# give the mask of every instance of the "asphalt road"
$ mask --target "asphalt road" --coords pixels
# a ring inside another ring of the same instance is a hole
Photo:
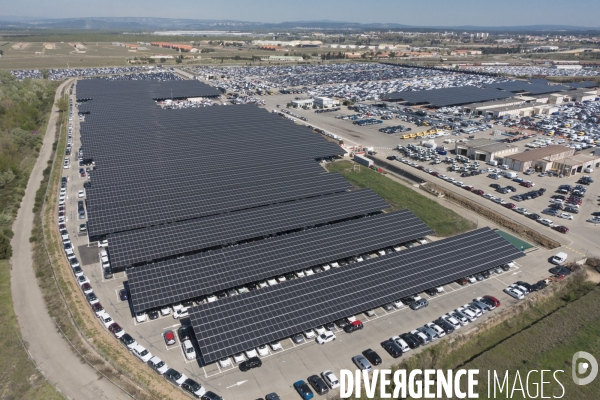
[[[12,240],[13,254],[11,261],[11,287],[13,304],[23,339],[31,355],[46,377],[66,396],[73,399],[124,399],[128,397],[110,382],[99,378],[95,370],[82,362],[57,330],[56,325],[47,312],[40,288],[37,284],[31,256],[31,246],[29,240],[32,228],[34,215],[32,211],[36,192],[40,185],[43,171],[50,157],[55,136],[55,124],[58,114],[55,105],[52,110],[43,144],[37,161],[33,169],[16,219],[13,226],[14,236]],[[55,102],[59,97],[59,92],[72,81],[67,81],[60,86],[55,97]]]

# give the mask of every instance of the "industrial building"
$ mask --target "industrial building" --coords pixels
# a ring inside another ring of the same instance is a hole
[[[576,149],[559,145],[551,145],[549,146],[535,149],[504,157],[503,164],[507,165],[509,169],[522,172],[532,168],[542,172],[552,169],[553,163],[556,161],[562,160],[573,155]]]
[[[571,176],[579,173],[586,172],[586,168],[592,170],[600,167],[600,154],[595,155],[593,154],[579,154],[567,157],[561,160],[555,161],[552,165],[552,169],[557,171],[565,176]]]
[[[459,155],[465,156],[477,161],[488,162],[503,158],[518,151],[517,147],[512,145],[488,139],[476,139],[466,142],[456,143],[455,148],[456,154]]]
[[[293,107],[300,108],[307,107],[312,108],[314,103],[313,99],[302,99],[300,100],[292,100],[291,102]]]
[[[329,108],[340,105],[339,104],[339,100],[332,99],[327,97],[314,97],[313,102],[314,100],[314,105],[319,108]]]

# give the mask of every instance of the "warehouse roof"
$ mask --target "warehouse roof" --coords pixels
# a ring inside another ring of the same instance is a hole
[[[461,143],[457,143],[457,146],[462,146],[488,152],[493,153],[509,149],[516,148],[517,147],[509,144],[503,143],[489,139],[475,139],[470,141]]]
[[[560,145],[551,145],[549,146],[526,151],[513,155],[507,156],[507,158],[518,161],[531,161],[541,159],[555,154],[559,154],[573,149]]]
[[[494,89],[480,88],[473,86],[465,86],[461,87],[456,87],[408,92],[395,92],[382,96],[382,99],[395,101],[402,100],[410,104],[429,104],[434,107],[458,106],[472,103],[513,97],[513,94]]]

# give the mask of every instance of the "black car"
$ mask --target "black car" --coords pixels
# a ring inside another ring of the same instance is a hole
[[[257,357],[252,357],[245,361],[241,363],[240,362],[239,369],[244,372],[254,368],[258,368],[262,366],[262,361]]]
[[[335,323],[340,329],[344,329],[345,326],[349,325],[348,319],[344,318],[335,322]]]
[[[506,189],[510,190],[511,192],[515,192],[518,190],[514,187],[509,185],[510,186],[506,186]]]
[[[537,291],[544,289],[547,287],[547,283],[543,280],[541,280],[539,281],[533,285],[532,285],[534,290]]]
[[[537,214],[530,214],[526,217],[533,220],[537,220],[541,218],[541,216]]]
[[[559,195],[554,195],[550,197],[553,199],[565,200],[565,196]]]
[[[380,356],[373,350],[369,348],[361,353],[371,362],[372,365],[378,365],[382,363],[382,360]]]
[[[501,185],[494,183],[490,184],[489,186],[495,189],[497,189],[501,188]]]
[[[436,288],[430,288],[425,291],[426,294],[430,296],[434,296],[438,294],[438,292]]]
[[[126,333],[124,335],[119,338],[119,339],[123,344],[127,346],[132,344],[137,341],[134,340],[132,336]]]
[[[400,336],[407,344],[411,349],[415,349],[421,346],[417,338],[413,335],[409,333],[405,333],[400,335]]]
[[[184,342],[186,340],[190,339],[189,328],[189,326],[183,325],[185,326],[181,326],[177,331],[180,342]]]
[[[316,392],[318,394],[322,395],[328,393],[328,387],[325,383],[322,378],[316,375],[311,375],[313,376],[309,376],[307,380]]]
[[[383,342],[382,341],[381,345],[393,358],[397,358],[401,356],[403,352],[402,353],[402,349],[393,341],[391,340],[387,340]]]
[[[352,323],[347,325],[343,328],[344,332],[348,333],[352,333],[358,330],[362,330],[363,328],[363,323],[357,324]]]
[[[600,216],[600,212],[594,212],[590,215],[595,216]]]
[[[388,303],[382,306],[382,307],[385,311],[389,311],[393,309],[394,309],[394,307],[392,303]]]
[[[486,279],[487,279],[491,276],[490,275],[489,271],[486,270],[486,271],[481,272],[481,275]]]
[[[148,315],[150,319],[151,320],[155,320],[159,318],[159,314],[158,310],[154,309],[152,309],[148,311]]]
[[[184,308],[188,308],[193,307],[193,302],[189,300],[185,301],[182,301],[181,303]]]
[[[110,267],[104,267],[103,269],[103,273],[104,279],[111,279],[113,278],[113,274]]]
[[[278,394],[274,393],[270,393],[265,396],[265,400],[281,400]]]
[[[181,379],[183,375],[177,371],[171,368],[170,368],[165,372],[164,376],[167,380],[171,381],[173,384],[178,385],[177,380]]]
[[[325,324],[324,323],[324,327],[328,330],[332,332],[335,327],[333,322],[329,322]]]
[[[304,336],[301,334],[295,334],[297,335],[293,335],[291,339],[295,344],[299,344],[304,342]]]
[[[220,396],[211,391],[207,391],[201,396],[201,400],[222,400],[224,399]]]
[[[572,272],[567,268],[563,267],[559,265],[550,269],[549,272],[555,275],[562,275],[566,276],[570,274]]]
[[[188,378],[182,383],[181,388],[195,396],[195,394],[194,393],[202,389],[202,387],[200,384],[193,380]]]
[[[487,305],[490,310],[497,307],[496,306],[495,304],[492,300],[485,298],[481,298],[480,300],[476,300]]]
[[[128,294],[126,289],[121,289],[119,292],[119,297],[121,301],[125,301],[128,300]]]
[[[450,334],[450,333],[454,332],[454,327],[442,318],[440,318],[436,320],[435,319],[434,323],[442,328],[446,334]]]

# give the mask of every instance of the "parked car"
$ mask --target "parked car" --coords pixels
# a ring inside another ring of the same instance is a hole
[[[301,380],[299,380],[293,384],[294,389],[295,389],[302,398],[304,400],[309,400],[313,398],[314,394],[305,381]]]
[[[340,386],[339,380],[338,379],[332,371],[328,370],[321,372],[321,376],[327,385],[332,389],[334,389]]]
[[[186,376],[171,368],[170,368],[164,373],[164,377],[175,385],[180,386],[188,379]]]
[[[258,368],[262,366],[262,361],[257,357],[252,357],[245,361],[241,363],[240,362],[239,369],[244,372],[254,368]]]
[[[317,375],[312,375],[307,378],[307,379],[310,384],[317,394],[322,395],[328,393],[329,389],[327,385],[323,380],[322,378]]]
[[[176,343],[175,335],[173,331],[171,330],[166,330],[168,331],[164,332],[163,337],[166,345],[168,346],[172,345]]]
[[[363,356],[362,355],[358,355],[353,357],[352,356],[352,360],[355,365],[361,370],[365,370],[369,372],[373,371],[372,370],[372,367],[368,360]]]
[[[193,380],[188,378],[181,385],[182,389],[183,389],[191,394],[196,397],[199,398],[206,393],[206,389],[201,386],[200,384]]]
[[[335,334],[333,332],[329,331],[325,331],[324,333],[320,335],[316,338],[316,342],[319,344],[324,344],[335,340],[336,338]]]

